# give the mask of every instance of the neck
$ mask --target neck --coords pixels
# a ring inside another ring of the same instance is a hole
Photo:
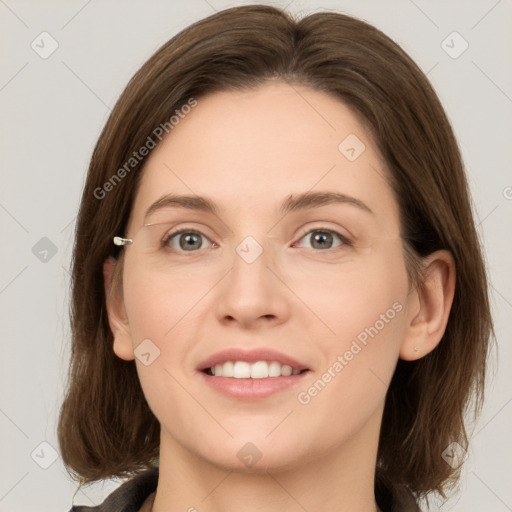
[[[228,510],[279,512],[295,512],[300,509],[324,512],[335,510],[339,512],[378,512],[374,497],[374,478],[377,449],[377,442],[368,442],[368,432],[361,432],[348,443],[301,462],[289,464],[292,469],[263,468],[258,471],[242,471],[238,468],[223,468],[191,452],[162,431],[160,454],[160,472],[153,512],[220,512]],[[372,438],[377,440],[378,436],[373,433]]]

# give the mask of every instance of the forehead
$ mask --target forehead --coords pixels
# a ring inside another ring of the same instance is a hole
[[[211,197],[225,209],[240,207],[249,210],[252,204],[262,208],[267,202],[269,207],[291,194],[317,189],[338,191],[374,204],[377,211],[387,209],[390,215],[397,217],[397,207],[385,177],[385,166],[367,129],[354,113],[343,103],[331,95],[302,86],[275,82],[269,82],[255,89],[217,92],[198,99],[197,104],[170,132],[148,157],[134,207],[133,216],[139,218],[149,204],[166,193],[195,194]]]

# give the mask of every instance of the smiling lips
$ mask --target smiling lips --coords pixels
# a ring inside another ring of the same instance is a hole
[[[205,360],[198,368],[208,384],[218,391],[239,399],[263,398],[296,384],[309,369],[304,365],[285,355],[270,349],[261,349],[248,351],[243,349],[230,349],[218,353]]]
[[[206,370],[208,374],[217,377],[230,377],[238,379],[260,379],[284,376],[297,375],[302,371],[298,368],[293,368],[289,365],[283,365],[276,361],[269,362],[265,361],[258,361],[254,363],[250,363],[245,361],[228,361],[223,364],[218,364]]]

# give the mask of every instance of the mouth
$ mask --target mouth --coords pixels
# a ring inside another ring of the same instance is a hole
[[[282,364],[277,361],[258,361],[253,363],[238,360],[240,361],[229,361],[204,369],[203,372],[210,376],[219,377],[225,377],[239,379],[265,379],[270,378],[285,377],[293,375],[297,375],[309,370],[305,369],[295,368],[286,364]]]
[[[261,349],[248,351],[243,349],[231,349],[213,355],[199,365],[198,370],[202,375],[205,381],[215,390],[233,398],[246,399],[264,398],[278,392],[295,386],[311,370],[307,366],[286,355],[270,349]]]

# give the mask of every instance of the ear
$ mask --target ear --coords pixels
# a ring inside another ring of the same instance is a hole
[[[436,348],[444,335],[454,297],[456,276],[453,258],[449,251],[441,250],[428,256],[423,263],[423,280],[413,292],[409,295],[408,306],[407,330],[400,351],[400,358],[407,361],[417,360],[426,355]]]
[[[114,281],[114,274],[117,262],[113,257],[109,257],[103,264],[103,272],[107,311],[110,328],[114,336],[113,349],[118,357],[124,360],[134,360],[134,354],[130,328],[125,309],[122,295],[122,291],[120,283]]]

